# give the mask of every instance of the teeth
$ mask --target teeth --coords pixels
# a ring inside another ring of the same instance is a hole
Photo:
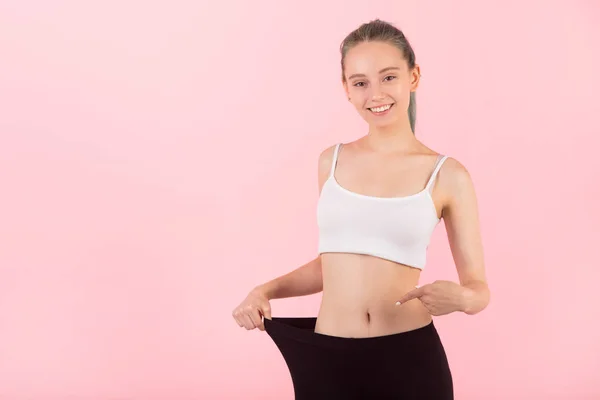
[[[375,108],[371,108],[372,111],[377,112],[383,112],[387,110],[391,107],[391,105],[388,105],[384,106]]]

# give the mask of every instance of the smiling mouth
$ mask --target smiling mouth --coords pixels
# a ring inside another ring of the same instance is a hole
[[[391,103],[393,104],[389,104],[382,106],[368,108],[372,113],[377,114],[381,114],[386,112],[393,107],[395,103]]]

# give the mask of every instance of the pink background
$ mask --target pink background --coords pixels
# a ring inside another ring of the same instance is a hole
[[[379,17],[398,24],[412,41],[424,76],[419,90],[418,135],[426,144],[463,162],[470,169],[478,191],[492,301],[486,312],[472,317],[457,314],[435,319],[453,368],[457,400],[600,399],[600,328],[598,320],[600,166],[598,117],[600,10],[598,1],[417,1],[229,1],[225,2],[63,1],[0,1],[0,400],[292,399],[291,379],[280,353],[265,332],[241,330],[230,315],[252,286],[296,268],[316,255],[317,156],[324,147],[364,135],[366,127],[345,100],[339,78],[338,45],[345,35],[361,23]],[[434,236],[422,282],[456,278],[442,223]],[[320,295],[273,301],[273,315],[316,315]]]

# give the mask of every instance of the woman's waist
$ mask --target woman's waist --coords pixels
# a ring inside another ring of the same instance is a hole
[[[405,290],[371,293],[357,290],[355,293],[340,293],[324,289],[322,293],[322,297],[320,307],[320,314],[330,314],[340,318],[351,319],[355,318],[360,319],[384,319],[395,318],[399,316],[408,318],[412,315],[427,311],[426,307],[418,301],[414,301],[403,304],[397,304],[397,301],[409,291]]]
[[[421,270],[375,257],[355,254],[342,254],[329,254],[322,258],[322,275],[323,285],[322,298],[317,325],[317,329],[329,334],[343,336],[371,336],[381,334],[395,333],[416,328],[430,322],[431,318],[425,307],[419,302],[410,302],[397,307],[396,302],[418,284]]]
[[[388,262],[384,260],[370,260],[366,262],[359,260],[347,260],[343,263],[328,263],[322,265],[322,283],[323,301],[327,304],[352,311],[356,310],[374,313],[392,311],[397,300],[419,284],[420,270],[398,264]]]
[[[396,301],[403,293],[393,296],[389,295],[367,299],[356,298],[352,299],[341,299],[324,292],[317,320],[317,332],[336,336],[361,337],[379,336],[409,331],[425,325],[431,322],[431,316],[426,308],[419,302],[410,302],[400,305],[396,305]]]

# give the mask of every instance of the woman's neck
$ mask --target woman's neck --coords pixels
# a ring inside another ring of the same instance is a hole
[[[389,125],[384,127],[370,127],[368,134],[362,140],[365,146],[374,151],[388,152],[409,151],[419,146],[419,142],[416,138],[407,120],[405,123]]]

